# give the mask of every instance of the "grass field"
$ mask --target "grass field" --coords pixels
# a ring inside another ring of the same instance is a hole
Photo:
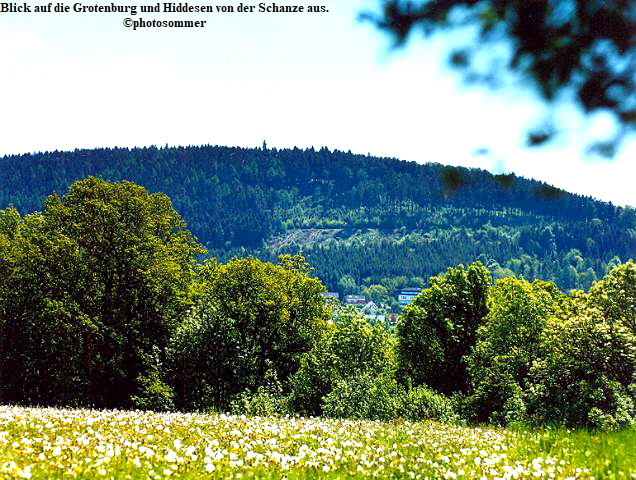
[[[344,421],[312,418],[266,418],[220,415],[55,409],[34,409],[0,406],[0,478],[114,478],[118,479],[209,478],[346,478],[371,476],[381,478],[505,478],[636,478],[636,430],[606,433],[572,432],[565,430],[515,430],[461,427],[432,422],[401,422]]]

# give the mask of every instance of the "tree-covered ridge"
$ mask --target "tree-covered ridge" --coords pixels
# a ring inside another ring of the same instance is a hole
[[[506,223],[528,223],[529,217],[536,221],[543,216],[558,220],[615,219],[621,212],[609,204],[570,194],[536,181],[511,176],[496,176],[482,170],[451,167],[433,163],[423,165],[386,158],[379,158],[323,149],[264,150],[212,146],[153,148],[120,148],[41,153],[1,158],[2,190],[0,207],[11,203],[23,213],[39,209],[42,201],[51,191],[64,192],[74,180],[91,175],[99,176],[111,181],[125,179],[141,184],[149,190],[165,192],[188,220],[195,234],[209,246],[220,246],[229,241],[232,245],[256,245],[271,233],[282,231],[285,227],[322,226],[427,228],[431,226],[446,226],[451,223],[475,225],[506,218]],[[216,218],[226,221],[224,233],[204,224]],[[264,215],[273,217],[280,222],[263,227]]]
[[[208,146],[194,147],[122,148],[50,152],[0,158],[0,208],[13,204],[22,214],[40,209],[42,200],[53,191],[63,193],[74,180],[93,175],[112,181],[129,180],[144,186],[149,191],[167,193],[197,239],[219,258],[250,254],[272,260],[282,253],[304,253],[329,289],[344,292],[340,285],[345,276],[352,277],[359,289],[395,276],[427,277],[444,271],[449,266],[479,258],[492,269],[555,281],[563,288],[589,288],[592,282],[606,273],[608,264],[634,257],[636,250],[634,210],[567,193],[545,184],[511,175],[494,175],[482,170],[450,167],[435,163],[422,164],[320,149],[255,149]],[[333,241],[317,242],[301,232],[316,231]]]

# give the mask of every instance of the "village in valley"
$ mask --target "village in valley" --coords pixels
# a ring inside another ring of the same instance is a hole
[[[347,294],[342,297],[338,292],[327,292],[322,294],[326,302],[336,306],[340,305],[355,308],[362,313],[369,323],[382,325],[385,329],[390,330],[394,329],[399,315],[404,307],[411,303],[424,288],[419,287],[407,287],[399,290],[396,296],[397,304],[397,309],[395,302],[391,305],[376,302],[362,294]]]

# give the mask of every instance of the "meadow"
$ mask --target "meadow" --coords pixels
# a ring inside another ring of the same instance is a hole
[[[2,406],[0,410],[0,478],[113,478],[117,479],[218,478],[382,478],[451,479],[582,478],[591,479],[636,478],[636,430],[630,429],[614,432],[588,432],[583,430],[547,429],[538,430],[456,426],[430,421],[418,422],[398,421],[386,422],[284,417],[255,417],[209,414],[159,413],[137,411],[37,408]]]

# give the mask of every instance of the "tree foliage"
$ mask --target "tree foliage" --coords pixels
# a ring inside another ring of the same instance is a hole
[[[42,212],[21,216],[14,207],[0,211],[0,397],[2,403],[155,409],[221,409],[252,414],[296,414],[379,419],[403,418],[457,421],[458,405],[469,420],[502,423],[517,421],[616,428],[636,423],[636,340],[634,306],[636,299],[636,265],[612,257],[605,277],[592,285],[589,294],[576,290],[564,295],[553,283],[514,277],[500,279],[491,287],[489,270],[480,262],[453,268],[429,281],[429,285],[403,313],[396,336],[369,322],[356,308],[335,309],[321,296],[325,289],[302,256],[283,255],[275,265],[250,257],[220,263],[213,259],[197,265],[195,260],[202,250],[164,194],[150,194],[131,182],[111,183],[91,177],[75,183],[63,197],[52,195],[46,201]],[[543,226],[535,246],[554,253],[561,230]],[[400,276],[381,281],[392,288],[425,283],[423,278]],[[575,271],[584,271],[587,262],[581,251],[571,250],[564,258]],[[371,283],[366,293],[385,299],[389,288]],[[600,221],[590,221],[590,228],[601,228]],[[489,226],[484,235],[498,235]]]
[[[552,422],[575,426],[582,425],[609,429],[631,425],[636,419],[636,388],[634,375],[636,371],[636,336],[625,326],[608,322],[596,308],[586,308],[566,318],[553,318],[547,323],[543,336],[543,355],[532,363],[527,390],[528,415],[537,424]]]
[[[321,337],[328,321],[328,311],[321,293],[325,290],[320,281],[308,275],[308,266],[301,257],[282,256],[278,266],[252,258],[236,259],[223,266],[211,261],[203,267],[200,297],[186,320],[177,332],[170,346],[170,353],[178,405],[187,408],[214,407],[221,408],[227,406],[232,397],[246,390],[254,394],[268,376],[273,376],[284,384],[299,367],[301,356],[312,348]]]
[[[394,338],[378,325],[372,326],[359,312],[352,308],[344,308],[337,311],[337,321],[318,344],[301,359],[300,369],[291,379],[292,388],[291,403],[294,408],[306,414],[319,415],[323,410],[324,398],[332,393],[338,384],[342,386],[353,379],[366,375],[367,380],[373,382],[377,376],[382,374],[392,379],[396,369],[395,347]]]
[[[488,300],[489,310],[484,323],[477,331],[477,338],[475,346],[467,359],[468,369],[470,375],[471,387],[469,402],[476,418],[481,421],[503,422],[522,419],[525,415],[524,391],[528,383],[528,375],[533,360],[543,355],[542,333],[546,323],[564,297],[553,284],[535,280],[532,284],[522,279],[510,277],[498,281],[490,290]]]
[[[398,354],[401,371],[417,385],[425,384],[443,393],[452,393],[466,390],[468,386],[468,377],[465,360],[475,343],[477,330],[483,322],[487,312],[486,299],[490,283],[490,275],[487,269],[478,261],[465,268],[461,266],[451,268],[444,274],[430,279],[430,287],[421,292],[413,302],[406,307],[397,326]]]
[[[11,237],[1,234],[3,274],[0,279],[0,303],[2,310],[3,343],[0,371],[13,372],[2,384],[2,400],[33,404],[63,404],[120,407],[131,406],[131,398],[139,393],[139,381],[151,368],[147,361],[155,347],[163,349],[187,306],[195,256],[203,252],[165,195],[147,193],[143,188],[129,182],[109,183],[92,177],[74,184],[63,198],[53,195],[46,200],[43,213],[30,214],[13,227]]]
[[[636,264],[631,260],[622,265],[619,265],[612,269],[603,279],[594,284],[590,291],[590,302],[602,312],[605,321],[611,324],[621,324],[629,329],[632,333],[636,335]]]

